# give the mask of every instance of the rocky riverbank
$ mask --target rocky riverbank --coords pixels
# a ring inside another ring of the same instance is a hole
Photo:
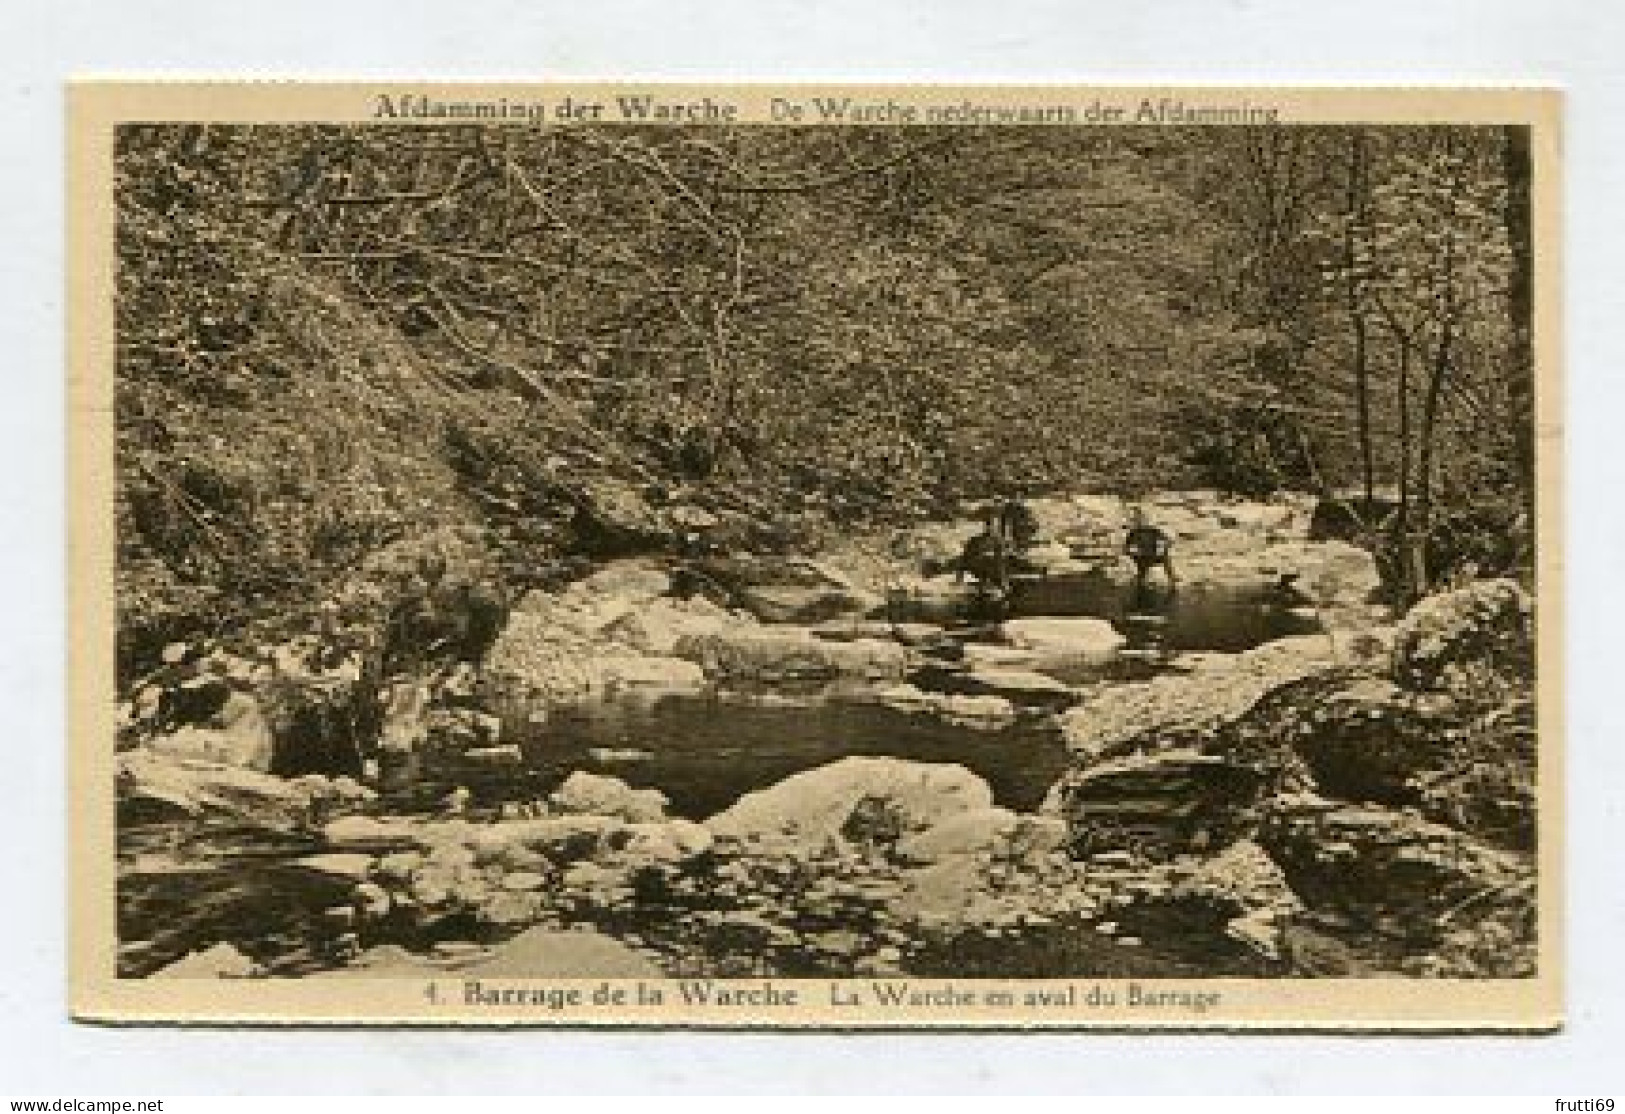
[[[1121,623],[1090,615],[1032,616],[966,627],[963,584],[934,570],[970,529],[953,523],[852,541],[818,558],[626,558],[517,601],[474,662],[454,656],[386,679],[315,641],[258,656],[178,650],[173,673],[133,693],[118,779],[121,832],[168,831],[175,847],[207,847],[206,832],[260,833],[280,848],[277,868],[312,896],[299,947],[265,948],[249,940],[205,939],[184,958],[131,948],[131,974],[394,974],[415,966],[591,974],[1101,973],[1510,975],[1533,969],[1534,754],[1529,603],[1515,584],[1490,580],[1424,602],[1394,625],[1382,610],[1370,556],[1343,543],[1309,541],[1307,501],[1246,505],[1195,492],[1158,498],[1154,515],[1175,536],[1182,594],[1248,593],[1314,627],[1240,652],[1169,652],[1136,664]],[[873,701],[976,733],[1021,717],[1054,718],[1073,759],[1036,813],[1001,806],[985,779],[960,765],[880,756],[840,758],[749,791],[713,815],[675,816],[664,792],[580,769],[553,783],[531,775],[515,724],[546,738],[551,716],[609,699],[745,687],[764,694],[836,682]],[[1128,584],[1109,552],[1125,512],[1119,499],[1038,500],[1047,574]],[[351,741],[355,765],[291,771],[288,752],[332,754],[335,733]]]

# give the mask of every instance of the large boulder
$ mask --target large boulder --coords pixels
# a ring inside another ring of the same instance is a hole
[[[183,726],[170,733],[153,738],[147,745],[151,750],[180,757],[201,759],[263,772],[271,771],[275,755],[275,741],[270,724],[259,703],[252,695],[241,691],[229,691],[203,724]]]
[[[1211,848],[1227,843],[1249,825],[1263,782],[1255,768],[1191,750],[1175,750],[1111,760],[1069,773],[1052,787],[1042,809],[1065,820],[1074,852],[1085,855],[1131,849],[1156,858],[1183,850]]]
[[[1471,692],[1506,676],[1528,680],[1534,669],[1533,600],[1515,581],[1507,579],[1477,581],[1462,588],[1426,598],[1414,606],[1399,623],[1394,640],[1392,674],[1396,683],[1414,690],[1438,689]]]
[[[1256,839],[1282,869],[1292,889],[1311,906],[1372,922],[1392,916],[1400,927],[1434,924],[1471,903],[1532,882],[1535,864],[1530,856],[1495,849],[1455,829],[1403,812],[1326,800],[1313,795],[1299,794],[1270,801]]]
[[[1278,640],[1240,654],[1207,655],[1191,673],[1157,675],[1148,681],[1100,687],[1063,715],[1059,720],[1069,749],[1086,760],[1175,747],[1205,747],[1222,727],[1238,719],[1266,694],[1283,685],[1339,666],[1335,643],[1322,635],[1308,635]]]
[[[672,577],[659,563],[646,559],[612,561],[570,584],[561,595],[564,600],[573,603],[595,599],[616,600],[635,606],[643,605],[668,594],[672,588]]]
[[[115,780],[118,813],[121,823],[166,823],[191,821],[215,825],[252,828],[270,831],[295,831],[318,825],[343,812],[355,810],[377,795],[349,778],[330,779],[316,774],[290,780],[228,764],[185,758],[139,749],[117,756]]]
[[[1077,700],[1077,693],[1068,685],[1048,675],[1031,670],[991,667],[974,667],[970,668],[929,665],[916,670],[911,676],[913,683],[923,688],[953,695],[976,697],[999,697],[1021,706],[1063,707]]]
[[[861,617],[876,611],[884,604],[882,598],[856,585],[850,577],[827,562],[797,557],[737,556],[696,562],[697,571],[730,594],[735,604],[763,622],[810,624],[848,616]]]
[[[1127,640],[1107,620],[1095,618],[1019,618],[1006,621],[1001,628],[1003,638],[1010,646],[1031,652],[1035,668],[1042,670],[1104,665],[1113,661]]]
[[[1418,775],[1441,766],[1447,759],[1456,709],[1452,702],[1408,693],[1379,678],[1355,678],[1311,702],[1301,702],[1290,720],[1278,724],[1274,734],[1277,741],[1291,746],[1302,757],[1313,780],[1323,793],[1340,799],[1395,804],[1415,804],[1419,799]]]
[[[986,782],[963,766],[920,763],[882,757],[852,757],[796,774],[770,787],[747,794],[705,823],[717,837],[815,849],[844,841],[895,842],[961,813],[992,808],[992,791]]]
[[[673,648],[676,655],[698,663],[712,679],[747,680],[828,679],[842,678],[895,679],[903,677],[909,661],[905,649],[894,641],[871,639],[837,642],[816,638],[804,628],[742,627],[683,635]]]

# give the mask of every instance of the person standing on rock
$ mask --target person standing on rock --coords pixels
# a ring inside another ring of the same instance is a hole
[[[1145,589],[1151,570],[1160,567],[1166,575],[1170,589],[1177,588],[1177,580],[1171,558],[1172,540],[1166,532],[1150,523],[1142,507],[1136,506],[1130,510],[1129,527],[1125,537],[1124,552],[1136,566],[1136,590]]]
[[[992,506],[984,511],[982,531],[967,541],[957,562],[956,579],[962,582],[968,574],[977,592],[975,610],[982,613],[1000,613],[1007,607],[1010,591],[1010,574],[1011,546],[1004,529],[1004,516],[1000,507]]]

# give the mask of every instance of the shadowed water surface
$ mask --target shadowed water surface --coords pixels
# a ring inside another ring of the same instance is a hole
[[[1034,810],[1066,765],[1066,752],[1057,726],[1047,718],[1028,715],[995,729],[958,726],[931,715],[905,712],[860,699],[858,693],[835,691],[789,694],[774,693],[717,693],[614,700],[590,707],[550,714],[544,722],[529,725],[519,737],[533,769],[563,778],[572,768],[611,773],[636,786],[657,787],[670,797],[674,814],[700,819],[727,808],[744,793],[770,785],[796,773],[852,755],[887,756],[923,762],[962,764],[988,781],[999,804],[1022,811]]]

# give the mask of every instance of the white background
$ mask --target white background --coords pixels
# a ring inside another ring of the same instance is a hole
[[[1250,0],[891,3],[875,0],[681,2],[408,0],[69,2],[21,4],[0,5],[0,248],[0,378],[0,723],[0,1096],[604,1091],[979,1092],[1451,1092],[1621,1096],[1624,912],[1621,826],[1622,709],[1616,636],[1625,626],[1616,576],[1623,573],[1620,420],[1624,294],[1616,263],[1625,201],[1625,8],[1605,0],[1482,2]],[[69,1024],[63,999],[63,650],[62,321],[62,79],[73,74],[372,77],[1239,81],[1542,81],[1567,87],[1567,257],[1570,766],[1569,1028],[1562,1036],[1532,1039],[1065,1036],[862,1036],[118,1029]]]

